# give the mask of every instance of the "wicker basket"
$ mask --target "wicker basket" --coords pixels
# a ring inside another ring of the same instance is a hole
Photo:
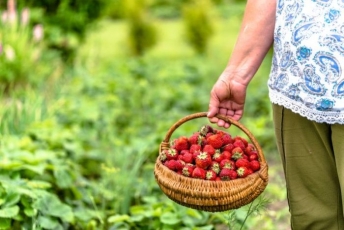
[[[268,183],[268,166],[260,146],[257,141],[247,128],[237,121],[221,115],[217,115],[217,117],[240,128],[249,138],[257,150],[261,166],[260,170],[244,178],[227,181],[209,181],[182,176],[164,166],[157,156],[154,172],[157,183],[166,196],[177,203],[187,207],[199,210],[211,212],[217,212],[240,208],[241,207],[251,202],[263,192]],[[202,112],[189,115],[176,122],[168,131],[163,142],[160,144],[159,155],[163,149],[170,148],[170,138],[174,131],[182,124],[190,120],[207,116],[207,112]]]

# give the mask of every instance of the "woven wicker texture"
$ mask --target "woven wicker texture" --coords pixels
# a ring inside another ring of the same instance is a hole
[[[257,150],[261,166],[260,170],[244,178],[227,181],[210,181],[191,178],[180,175],[164,166],[161,162],[158,156],[155,164],[154,175],[159,186],[166,196],[177,203],[187,207],[199,210],[211,212],[217,212],[240,208],[245,205],[250,203],[262,193],[268,184],[268,166],[262,150],[256,139],[247,128],[237,121],[221,115],[217,115],[217,117],[241,129],[248,137]],[[159,153],[160,154],[162,150],[170,148],[170,139],[174,131],[182,124],[190,120],[207,116],[207,112],[202,112],[189,115],[181,119],[171,126],[160,146]]]

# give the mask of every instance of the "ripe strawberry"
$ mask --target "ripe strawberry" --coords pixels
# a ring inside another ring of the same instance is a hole
[[[175,168],[177,171],[181,171],[185,165],[186,163],[184,161],[180,160],[176,160],[175,164]]]
[[[169,160],[174,159],[174,160],[178,159],[178,153],[176,149],[172,148],[171,148],[166,151],[165,152],[167,160]]]
[[[210,165],[212,161],[210,154],[209,154],[206,152],[201,152],[196,158],[195,160],[196,166],[201,167],[199,168],[207,169]]]
[[[232,138],[230,134],[224,132],[222,136],[223,145],[226,145],[232,143]]]
[[[171,170],[175,171],[176,169],[176,160],[172,159],[170,160],[165,161],[164,165]]]
[[[259,170],[260,169],[260,165],[259,161],[255,160],[251,161],[249,164],[249,168],[251,168],[254,172]]]
[[[250,161],[257,160],[258,160],[258,154],[251,154],[250,156],[249,154],[249,159]]]
[[[221,179],[218,175],[215,180],[216,181],[221,181]]]
[[[231,152],[227,151],[223,151],[222,153],[223,159],[231,159],[232,155]]]
[[[232,180],[237,179],[238,175],[236,171],[234,170],[230,170],[229,174],[229,178]]]
[[[184,155],[186,153],[190,153],[190,151],[188,150],[181,150],[179,153],[179,155]]]
[[[206,171],[206,175],[205,179],[208,180],[215,180],[217,176],[216,172],[215,172],[212,170],[208,170]]]
[[[191,155],[190,151],[189,153],[185,153],[184,155],[181,155],[181,160],[182,160],[186,163],[192,163],[194,162],[194,158],[192,153]]]
[[[201,151],[206,152],[211,155],[211,156],[215,154],[215,148],[211,145],[206,144],[203,148],[203,150]]]
[[[235,147],[239,147],[243,150],[245,150],[246,147],[243,141],[239,139],[235,139],[233,143],[234,148]]]
[[[188,140],[191,146],[193,144],[198,144],[198,141],[200,133],[198,132],[196,132],[192,134],[188,139]]]
[[[197,144],[193,144],[191,145],[189,150],[191,154],[194,154],[195,151],[200,151],[202,149],[201,145]]]
[[[222,147],[223,143],[223,141],[220,134],[214,134],[210,135],[207,139],[206,138],[207,144],[211,145],[216,149],[218,149]]]
[[[227,168],[223,168],[223,170],[222,168],[219,174],[220,179],[221,177],[221,180],[226,181],[230,180],[230,173],[231,169]]]
[[[217,175],[220,171],[220,164],[218,162],[214,161],[213,160],[209,167],[209,169],[213,170]]]
[[[195,178],[201,179],[205,179],[206,175],[206,170],[202,168],[198,167],[197,167],[193,170],[192,175],[192,177]]]
[[[225,159],[220,162],[220,167],[221,169],[226,168],[231,169],[235,169],[235,162],[231,160],[227,159]]]
[[[238,140],[239,140],[243,143],[245,147],[248,145],[248,141],[244,138],[240,136],[236,136],[234,139],[234,142]]]
[[[251,143],[248,143],[245,149],[245,153],[249,155],[251,155],[249,154],[253,151],[257,151],[256,150],[255,146]]]
[[[196,152],[195,150],[193,154],[192,154],[194,159],[194,161],[201,152],[200,150],[196,150]]]
[[[237,168],[244,167],[248,168],[250,167],[250,163],[247,159],[241,158],[242,159],[238,159],[235,163],[235,165]]]
[[[232,151],[232,159],[237,160],[241,158],[243,158],[244,154],[243,149],[242,151],[241,147],[235,147]]]
[[[227,144],[222,147],[222,151],[227,151],[232,152],[232,151],[234,147],[235,146],[231,143]]]
[[[194,169],[195,167],[191,164],[185,164],[185,165],[182,170],[182,174],[187,177],[191,177]]]
[[[186,136],[183,136],[179,137],[172,142],[172,147],[178,151],[189,149],[190,145],[190,144],[187,137]]]
[[[212,160],[218,162],[219,163],[224,159],[222,153],[220,151],[216,150],[214,155],[212,156]]]
[[[241,167],[236,170],[239,178],[244,178],[251,174],[252,172],[253,171],[246,167]]]

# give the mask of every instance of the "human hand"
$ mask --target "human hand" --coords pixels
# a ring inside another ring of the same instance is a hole
[[[221,127],[227,128],[231,125],[216,117],[217,114],[219,114],[233,118],[235,120],[240,120],[243,114],[245,101],[246,93],[247,86],[233,79],[229,80],[225,80],[224,76],[221,76],[214,85],[211,91],[210,96],[209,108],[207,116],[211,123],[217,123],[217,125]]]

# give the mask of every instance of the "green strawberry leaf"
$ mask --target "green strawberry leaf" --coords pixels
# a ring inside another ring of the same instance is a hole
[[[19,212],[19,206],[16,205],[16,206],[9,207],[0,209],[0,217],[3,218],[12,218],[16,216]]]

